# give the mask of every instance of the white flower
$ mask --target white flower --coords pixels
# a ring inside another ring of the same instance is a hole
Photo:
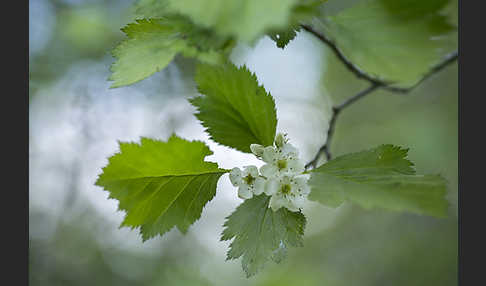
[[[292,145],[288,141],[285,134],[280,133],[276,135],[274,146],[264,146],[257,144],[251,144],[250,149],[257,157],[267,163],[259,169],[255,166],[246,166],[243,171],[238,168],[233,168],[230,173],[230,179],[233,185],[238,187],[238,195],[240,198],[247,199],[251,198],[255,195],[259,195],[263,193],[271,197],[269,202],[269,206],[274,212],[283,207],[295,212],[302,208],[307,196],[310,192],[310,188],[307,183],[309,177],[304,175],[305,165],[299,158],[299,151]]]
[[[285,175],[278,178],[272,178],[268,180],[265,185],[265,193],[271,197],[269,204],[273,211],[276,211],[282,207],[284,207],[292,211],[297,211],[302,208],[305,201],[306,197],[310,192],[310,189],[307,183],[308,178],[304,176],[291,176]]]
[[[275,141],[276,147],[272,146],[268,146],[264,148],[261,156],[263,161],[267,163],[263,166],[260,169],[261,174],[266,177],[269,178],[281,175],[290,174],[298,175],[302,173],[305,169],[305,165],[298,157],[299,153],[297,149],[292,145],[288,141],[283,134],[279,133],[277,136]]]
[[[264,190],[265,182],[264,178],[260,177],[258,173],[258,168],[255,166],[246,166],[243,171],[236,167],[232,169],[229,175],[230,180],[234,187],[238,187],[238,196],[243,199],[247,199],[252,198],[253,194],[260,195]]]

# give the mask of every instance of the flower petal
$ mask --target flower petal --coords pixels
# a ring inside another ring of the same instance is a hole
[[[299,211],[299,207],[296,206],[293,202],[294,201],[288,201],[288,199],[284,205],[284,207],[285,207],[289,210],[293,212],[295,212]]]
[[[237,186],[241,183],[242,179],[242,173],[240,169],[236,167],[232,169],[229,174],[229,178],[233,186]]]
[[[281,148],[283,156],[289,158],[294,158],[298,157],[299,153],[298,149],[294,147],[294,146],[289,143],[285,143],[287,144],[284,144],[282,148]]]
[[[284,174],[286,175],[281,176],[279,179],[280,184],[292,184],[293,177],[288,175],[289,174]]]
[[[293,178],[293,185],[298,189],[298,193],[299,193],[305,196],[309,194],[310,192],[310,188],[307,182],[308,180],[308,178],[304,176],[298,176]]]
[[[305,169],[305,165],[303,161],[297,158],[291,158],[287,160],[287,168],[289,172],[297,174],[301,174]]]
[[[308,178],[304,176],[295,176],[293,179],[293,185],[294,183],[296,187],[300,189],[301,188],[305,187],[307,184]]]
[[[273,146],[268,146],[264,148],[264,149],[262,157],[262,160],[267,163],[273,163],[277,161],[278,157],[278,156],[277,152]]]
[[[263,191],[264,193],[265,185],[265,179],[258,177],[255,181],[253,187],[253,193],[256,195],[260,195]]]
[[[258,177],[258,168],[256,166],[252,165],[244,167],[244,171],[246,174],[250,174],[251,176],[255,178]]]
[[[298,208],[298,209],[303,208],[305,201],[305,197],[300,195],[295,196],[292,201],[294,206]]]
[[[305,196],[309,195],[311,191],[310,187],[308,186],[310,185],[305,184],[307,185],[302,186],[300,189],[300,193]]]
[[[264,176],[268,178],[272,178],[277,176],[278,174],[278,169],[275,165],[271,164],[264,164],[260,169],[260,173]]]
[[[277,193],[279,185],[279,184],[278,180],[274,179],[268,179],[265,184],[264,193],[270,196],[271,196]]]
[[[276,211],[282,207],[286,202],[285,203],[285,198],[283,198],[283,196],[277,194],[271,197],[269,203],[269,207],[274,211]]]
[[[253,195],[249,186],[245,184],[242,184],[238,189],[238,197],[242,198],[243,199],[248,199],[252,198]]]

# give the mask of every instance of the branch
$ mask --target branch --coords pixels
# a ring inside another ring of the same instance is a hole
[[[332,41],[325,36],[325,35],[318,32],[311,27],[312,26],[301,24],[301,28],[314,35],[328,46],[335,54],[342,63],[352,72],[359,78],[369,81],[373,84],[385,85],[385,83],[371,77],[362,71],[352,63],[346,59],[346,58]]]
[[[450,64],[454,63],[458,58],[458,51],[453,52],[446,56],[442,62],[435,66],[431,68],[427,74],[419,81],[414,85],[410,87],[405,88],[395,87],[391,86],[392,83],[379,80],[368,75],[357,67],[346,58],[334,43],[325,35],[313,29],[311,26],[307,25],[301,24],[301,28],[315,36],[328,46],[334,53],[341,62],[353,73],[359,78],[369,81],[371,84],[380,86],[384,89],[394,92],[403,93],[407,93],[419,85],[425,80],[442,69]]]
[[[353,103],[359,99],[370,93],[381,86],[382,85],[376,84],[372,84],[371,86],[355,95],[350,97],[340,104],[334,107],[333,108],[334,113],[338,112],[345,108],[349,105]]]
[[[330,152],[330,145],[334,131],[337,118],[341,111],[348,106],[363,97],[370,93],[382,85],[376,84],[372,84],[371,86],[355,95],[347,99],[340,104],[332,108],[332,115],[327,132],[326,142],[322,145],[317,153],[312,160],[305,165],[305,169],[309,169],[311,167],[316,168],[319,158],[323,152],[326,156],[327,160],[331,160],[332,156]]]
[[[414,88],[418,86],[424,81],[447,66],[453,63],[457,60],[458,60],[458,51],[455,51],[445,56],[443,61],[436,65],[431,68],[427,74],[426,74],[416,83],[413,86],[405,88],[401,88],[388,86],[384,86],[382,87],[386,89],[393,92],[403,93],[407,93],[414,89]]]
[[[332,115],[327,132],[327,136],[326,140],[312,160],[305,165],[305,169],[316,168],[318,160],[323,153],[324,153],[329,161],[332,157],[330,150],[330,146],[334,131],[337,118],[342,110],[375,90],[379,88],[385,89],[397,93],[407,93],[419,85],[424,81],[447,66],[455,62],[458,58],[458,51],[453,52],[445,57],[443,61],[430,69],[428,73],[423,76],[417,83],[410,87],[402,88],[390,86],[391,83],[388,83],[371,77],[362,71],[350,62],[346,58],[332,41],[323,34],[316,31],[310,25],[301,25],[301,28],[314,35],[329,47],[335,54],[340,61],[353,73],[359,78],[364,79],[370,82],[371,86],[355,95],[350,97],[340,104],[332,108]]]

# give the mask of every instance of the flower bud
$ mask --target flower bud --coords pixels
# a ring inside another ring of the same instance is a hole
[[[287,140],[284,134],[282,133],[278,133],[276,136],[275,140],[275,144],[277,148],[281,148],[283,147],[286,142],[287,144]]]
[[[256,144],[251,144],[250,147],[251,150],[253,154],[254,154],[258,157],[260,157],[262,156],[264,151],[264,147],[262,145]]]

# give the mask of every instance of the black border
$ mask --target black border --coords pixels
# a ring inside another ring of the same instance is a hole
[[[28,207],[29,165],[29,70],[28,62],[29,56],[28,47],[29,1],[11,1],[3,5],[3,16],[1,20],[2,34],[1,38],[2,56],[2,119],[2,159],[2,176],[3,182],[1,212],[2,222],[1,229],[2,245],[5,251],[2,257],[3,275],[1,285],[28,285],[28,252],[29,240],[28,231],[29,223],[28,219],[29,213]]]
[[[486,49],[484,38],[484,9],[478,5],[473,8],[473,3],[482,3],[478,1],[459,1],[459,103],[459,124],[458,137],[459,155],[458,159],[459,167],[459,185],[458,200],[459,204],[458,213],[459,219],[458,232],[459,236],[458,285],[484,285],[484,245],[486,241],[484,233],[486,202],[484,198],[485,184],[481,181],[486,177],[483,157],[485,146],[483,138],[484,125],[485,105],[479,102],[486,96],[482,85],[486,84],[485,74],[483,70],[486,61],[482,55]],[[465,133],[470,133],[469,139]],[[472,159],[477,159],[474,163]]]

